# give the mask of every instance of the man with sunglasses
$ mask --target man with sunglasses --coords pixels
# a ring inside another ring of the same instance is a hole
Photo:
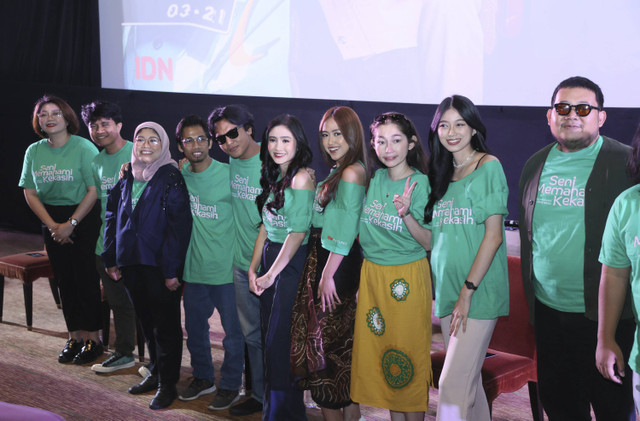
[[[209,132],[223,151],[229,155],[231,199],[236,237],[236,241],[233,253],[233,276],[236,294],[237,308],[242,331],[247,347],[250,366],[252,394],[250,398],[239,404],[230,408],[230,414],[234,416],[243,416],[262,411],[264,390],[263,381],[263,362],[260,323],[260,302],[258,297],[249,291],[248,270],[261,219],[254,200],[263,191],[259,183],[261,174],[260,145],[253,140],[254,122],[253,116],[244,105],[229,105],[214,109],[208,119]]]
[[[550,420],[590,420],[591,406],[598,420],[635,420],[631,376],[624,377],[622,386],[602,378],[595,365],[595,354],[597,338],[598,296],[601,267],[598,256],[608,212],[618,194],[632,185],[625,165],[631,148],[615,140],[600,135],[599,131],[606,119],[601,88],[585,77],[570,77],[555,88],[547,118],[552,134],[556,141],[534,154],[526,163],[520,179],[520,231],[523,283],[529,303],[530,317],[535,326],[538,366],[538,388],[544,409]],[[628,300],[617,333],[617,339],[627,361],[632,346],[635,328]]]
[[[207,123],[197,115],[190,115],[181,120],[176,129],[176,138],[179,151],[183,153],[188,161],[181,170],[189,192],[193,222],[191,237],[186,257],[183,278],[185,282],[184,295],[185,326],[187,333],[187,347],[190,354],[194,380],[178,395],[181,401],[190,401],[216,391],[213,362],[211,352],[209,319],[217,308],[225,335],[223,342],[224,355],[217,392],[208,406],[209,410],[226,410],[239,399],[239,389],[242,382],[244,342],[237,310],[232,268],[233,246],[235,242],[235,234],[229,183],[229,165],[212,159],[208,152],[213,143],[207,133]]]

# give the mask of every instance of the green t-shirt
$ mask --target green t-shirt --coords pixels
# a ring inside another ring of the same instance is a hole
[[[213,160],[211,164],[205,171],[197,173],[192,172],[190,163],[183,166],[182,172],[189,194],[193,219],[193,227],[190,241],[185,261],[183,279],[188,282],[212,285],[221,285],[233,282],[233,251],[235,240],[235,234],[230,186],[229,165]]]
[[[26,189],[35,189],[41,202],[50,205],[58,206],[79,204],[87,193],[87,187],[95,185],[91,166],[91,162],[98,153],[98,149],[89,140],[72,134],[66,144],[58,148],[51,148],[48,143],[48,139],[42,139],[30,145],[25,153],[19,186]]]
[[[133,179],[131,196],[131,200],[132,212],[135,207],[136,207],[137,203],[145,189],[148,183],[148,181],[143,182],[136,179]]]
[[[630,280],[633,306],[636,325],[640,322],[639,316],[640,312],[640,185],[635,185],[621,193],[614,202],[610,210],[603,235],[602,244],[599,259],[601,263],[614,268],[624,268],[631,267]],[[629,360],[629,364],[636,373],[640,372],[640,328],[636,326],[635,339]]]
[[[230,171],[230,183],[233,211],[233,217],[236,229],[236,239],[233,257],[233,264],[243,270],[248,270],[250,263],[256,239],[258,235],[261,218],[255,203],[256,198],[263,191],[260,186],[261,168],[261,161],[258,153],[249,159],[229,159]]]
[[[316,196],[313,206],[312,225],[317,228],[322,228],[321,239],[322,246],[325,250],[347,256],[358,234],[358,222],[363,206],[365,194],[365,187],[351,182],[340,180],[338,186],[334,199],[328,203],[324,211],[318,202],[323,182],[319,184],[316,190]]]
[[[380,265],[400,265],[410,263],[426,257],[426,250],[412,236],[399,216],[393,200],[395,194],[403,195],[406,178],[395,181],[389,179],[386,167],[376,171],[370,183],[359,224],[359,241],[366,259]],[[411,176],[411,183],[418,182],[412,194],[410,211],[413,217],[423,225],[425,208],[430,190],[429,181],[427,176],[416,170]]]
[[[472,266],[485,234],[485,220],[492,215],[504,215],[508,213],[507,207],[508,189],[505,174],[499,161],[489,161],[462,179],[450,183],[445,195],[434,205],[433,218],[430,225],[432,232],[432,251],[431,260],[435,289],[435,316],[442,317],[451,314],[460,292]],[[498,249],[492,262],[477,291],[474,292],[468,317],[476,319],[490,319],[509,314],[508,273],[506,247],[504,240]]]
[[[602,136],[594,144],[582,150],[574,152],[561,152],[555,146],[551,149],[545,163],[539,180],[538,191],[532,222],[532,245],[533,269],[535,277],[534,288],[536,298],[546,305],[556,310],[565,312],[584,313],[585,309],[584,298],[584,255],[585,233],[584,207],[585,187],[602,144]]]
[[[100,255],[103,251],[103,246],[105,223],[105,214],[108,192],[119,180],[119,173],[123,164],[131,161],[131,157],[133,145],[132,142],[127,141],[120,150],[113,154],[107,154],[106,150],[102,150],[93,160],[92,167],[98,198],[101,202],[101,216],[102,224],[100,230],[100,234],[96,245],[95,254]]]
[[[266,205],[273,200],[274,196],[271,193],[262,211],[263,222],[267,232],[267,236],[269,240],[277,243],[283,243],[290,232],[307,232],[302,245],[307,244],[309,233],[314,195],[314,191],[303,189],[294,189],[288,186],[284,191],[284,203],[283,207],[275,211],[275,214],[268,211]]]

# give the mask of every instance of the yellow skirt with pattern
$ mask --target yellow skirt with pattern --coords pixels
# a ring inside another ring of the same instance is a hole
[[[432,333],[431,317],[432,295],[430,268],[427,259],[423,259],[403,265],[379,265],[365,259],[362,267],[355,326],[351,380],[351,397],[354,402],[401,412],[413,412],[426,411],[428,407],[428,390],[432,380],[430,349]]]

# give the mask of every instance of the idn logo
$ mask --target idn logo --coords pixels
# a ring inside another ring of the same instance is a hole
[[[173,81],[173,62],[172,58],[168,58],[167,61],[159,57],[156,59],[150,56],[136,56],[135,59],[136,79],[149,80],[157,79],[163,81],[165,77],[167,81]]]

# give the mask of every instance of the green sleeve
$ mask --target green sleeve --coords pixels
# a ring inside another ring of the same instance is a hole
[[[287,234],[293,232],[308,232],[311,223],[312,207],[314,196],[314,191],[302,189],[285,188],[285,203],[284,208],[285,222],[287,229]]]
[[[490,161],[483,165],[478,171],[484,170],[480,175],[469,184],[467,192],[472,203],[473,215],[476,223],[480,224],[485,222],[487,218],[493,215],[507,215],[508,211],[507,207],[508,189],[506,178],[501,165],[498,161]]]
[[[324,211],[324,224],[322,230],[322,247],[329,251],[347,256],[358,233],[358,222],[362,211],[365,192],[365,187],[357,184],[340,180],[338,186],[335,198],[327,206]]]
[[[599,261],[608,266],[615,268],[625,268],[631,266],[631,262],[628,256],[623,236],[625,234],[621,228],[619,212],[623,209],[624,203],[620,195],[614,202],[608,215],[605,228],[602,239],[602,244],[599,256]],[[624,215],[628,217],[631,215]]]
[[[19,182],[19,187],[27,189],[37,189],[33,179],[32,169],[33,163],[33,159],[32,155],[34,150],[37,146],[37,142],[28,147],[25,153],[21,175]]]
[[[99,154],[97,148],[86,139],[81,139],[85,142],[85,146],[82,151],[82,163],[81,172],[84,182],[86,186],[99,186],[99,182],[97,185],[94,175],[92,162],[93,163],[94,158]]]
[[[424,212],[430,193],[430,186],[428,177],[425,175],[416,171],[418,175],[412,176],[412,182],[415,181],[418,183],[415,188],[411,198],[410,213],[418,222],[422,226],[427,229],[431,229],[431,224],[424,224]]]

